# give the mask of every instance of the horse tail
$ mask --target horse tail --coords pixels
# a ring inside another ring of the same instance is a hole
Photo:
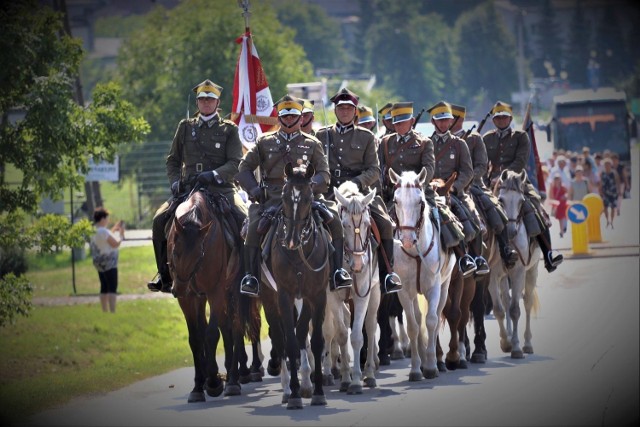
[[[531,296],[533,300],[531,312],[536,316],[540,308],[540,301],[536,286],[534,288],[531,295]]]

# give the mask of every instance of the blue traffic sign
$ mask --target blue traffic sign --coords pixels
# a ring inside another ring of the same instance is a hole
[[[573,223],[578,224],[582,223],[587,220],[588,214],[588,209],[584,204],[580,203],[575,203],[569,207],[568,212],[567,211],[569,221]]]

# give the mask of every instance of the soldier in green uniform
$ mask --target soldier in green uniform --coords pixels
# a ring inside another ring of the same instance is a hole
[[[382,139],[379,148],[379,152],[383,181],[382,185],[383,189],[382,196],[389,210],[394,196],[394,188],[389,179],[389,170],[393,169],[398,175],[407,170],[419,174],[422,168],[426,168],[427,172],[425,183],[425,190],[433,177],[435,169],[433,142],[428,138],[417,132],[413,128],[414,119],[413,114],[413,102],[403,102],[393,104],[391,111],[393,125],[395,129],[395,133],[385,135]]]
[[[468,188],[468,192],[473,198],[477,208],[482,210],[488,222],[487,227],[492,228],[499,244],[501,256],[508,268],[514,266],[517,260],[517,252],[509,244],[505,226],[506,216],[497,199],[485,185],[483,179],[487,173],[488,163],[487,151],[481,135],[474,131],[466,132],[463,128],[463,123],[466,116],[466,107],[458,105],[451,104],[454,122],[450,130],[452,134],[465,140],[470,152],[474,173],[473,178]],[[472,244],[476,253],[481,253],[482,237],[480,234]]]
[[[451,134],[450,129],[454,119],[450,104],[441,101],[427,110],[431,115],[431,121],[435,128],[432,138],[434,147],[435,165],[434,177],[446,180],[456,171],[457,175],[451,190],[451,199],[456,198],[461,201],[466,197],[465,190],[473,178],[473,167],[468,147],[464,140]],[[452,247],[457,256],[459,268],[465,278],[478,270],[476,259],[481,265],[482,269],[480,273],[485,274],[489,272],[486,260],[479,256],[474,258],[469,255],[467,246],[463,239],[459,245]],[[452,199],[452,205],[459,202]],[[460,213],[456,212],[459,218]]]
[[[373,110],[369,107],[360,104],[357,108],[357,115],[358,119],[357,121],[357,125],[365,128],[369,130],[375,134],[376,122],[375,118],[373,116]]]
[[[241,292],[256,297],[259,292],[259,285],[261,254],[258,227],[261,216],[268,208],[277,207],[281,204],[282,190],[284,183],[284,169],[287,162],[294,165],[309,164],[314,166],[316,172],[312,179],[316,197],[321,199],[322,192],[326,191],[329,180],[328,164],[321,143],[314,137],[300,131],[302,103],[298,98],[286,95],[276,103],[280,125],[279,131],[265,133],[258,138],[256,144],[246,153],[239,166],[239,172],[236,179],[255,202],[249,208],[249,223],[245,246],[245,268],[246,274],[241,283]],[[330,283],[331,291],[351,286],[352,280],[347,271],[343,269],[343,229],[336,209],[328,210],[323,203],[314,202],[314,207],[322,210],[329,219],[326,223],[332,236],[332,243],[335,250],[333,254],[333,272]],[[257,182],[254,172],[259,166],[261,171],[261,184]]]
[[[489,163],[489,183],[494,182],[503,170],[509,169],[519,173],[525,168],[529,157],[530,149],[530,141],[526,132],[522,130],[515,130],[511,128],[512,116],[512,107],[508,104],[498,101],[492,109],[492,120],[497,129],[486,132],[483,137],[486,146]],[[543,252],[545,267],[549,272],[553,272],[563,260],[563,256],[552,250],[548,216],[542,207],[541,198],[532,184],[528,181],[525,191],[525,197],[537,212],[542,232],[536,236],[538,242]]]
[[[365,194],[369,192],[372,187],[377,188],[380,183],[380,169],[377,151],[376,137],[372,132],[355,124],[357,106],[360,98],[348,89],[344,88],[329,99],[334,103],[337,122],[333,125],[320,128],[315,135],[327,148],[327,154],[331,177],[331,185],[327,193],[329,199],[333,199],[333,187],[337,188],[344,182],[348,180],[356,183],[361,192]],[[383,292],[391,293],[396,292],[401,288],[400,278],[393,272],[393,233],[392,224],[386,208],[379,194],[378,193],[370,205],[370,211],[378,230],[380,234],[381,242],[379,249],[379,271]]]
[[[378,112],[380,117],[384,128],[384,133],[380,136],[383,136],[395,133],[395,129],[392,121],[391,110],[394,104],[392,103],[386,103]]]
[[[158,274],[154,280],[148,283],[148,288],[152,291],[171,292],[172,282],[167,263],[167,244],[165,232],[167,223],[171,220],[177,207],[184,199],[185,194],[196,185],[205,186],[209,191],[224,195],[232,206],[233,215],[240,231],[243,221],[247,215],[247,210],[238,192],[233,179],[237,172],[242,154],[242,147],[237,127],[232,121],[222,119],[217,112],[222,88],[208,79],[193,88],[196,95],[197,113],[194,118],[183,119],[178,125],[166,163],[167,174],[169,179],[172,197],[157,210],[153,219],[152,238]]]
[[[314,101],[312,100],[299,98],[303,106],[302,112],[301,125],[300,129],[301,131],[310,135],[315,136],[315,130],[313,129],[314,115]]]

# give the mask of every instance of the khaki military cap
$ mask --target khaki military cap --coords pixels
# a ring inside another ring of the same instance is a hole
[[[206,80],[197,85],[192,89],[195,94],[196,92],[196,98],[210,97],[217,99],[220,97],[221,92],[223,88],[220,86],[214,83],[211,80],[207,79]]]
[[[391,109],[392,123],[394,124],[409,120],[413,117],[413,102],[399,102],[392,105]]]
[[[355,107],[357,106],[359,101],[359,97],[348,89],[344,88],[334,95],[329,99],[337,106],[343,104],[349,104]]]
[[[452,109],[450,104],[444,101],[441,101],[436,104],[427,110],[431,115],[432,119],[436,120],[447,119],[454,119]]]
[[[275,103],[278,112],[278,116],[291,115],[302,115],[303,105],[302,100],[296,97],[287,94]]]
[[[500,116],[512,116],[512,108],[509,104],[499,101],[493,106],[492,113],[493,117]]]

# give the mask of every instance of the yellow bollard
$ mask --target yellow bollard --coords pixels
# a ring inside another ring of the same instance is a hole
[[[579,202],[571,205],[567,209],[567,219],[571,222],[572,246],[573,254],[589,254],[589,242],[588,221],[591,216],[586,205]]]
[[[588,235],[590,243],[598,243],[603,241],[602,238],[600,222],[604,206],[602,199],[597,193],[590,193],[583,197],[582,203],[587,207],[589,213],[587,221]]]

